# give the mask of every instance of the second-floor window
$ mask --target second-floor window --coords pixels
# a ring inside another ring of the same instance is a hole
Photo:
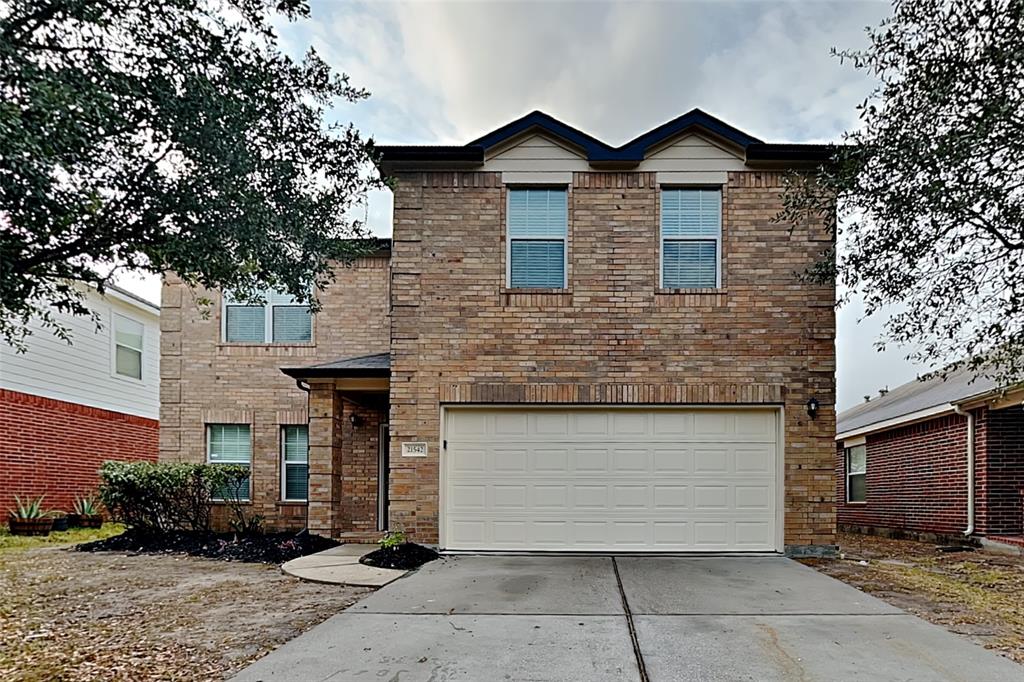
[[[721,282],[720,263],[721,239],[721,191],[717,189],[695,188],[662,189],[661,200],[661,287],[666,288],[718,288]]]
[[[144,327],[142,323],[115,313],[114,318],[114,338],[115,342],[114,355],[115,374],[135,379],[142,379],[142,370]]]
[[[312,316],[308,305],[297,302],[293,296],[270,290],[264,293],[265,305],[253,305],[225,296],[223,333],[225,341],[240,343],[301,343],[310,342],[312,337]]]
[[[507,228],[508,286],[514,288],[566,288],[567,230],[568,215],[567,208],[567,190],[558,188],[523,188],[509,190]]]

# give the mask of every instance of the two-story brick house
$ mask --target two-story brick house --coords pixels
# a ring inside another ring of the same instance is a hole
[[[805,282],[798,275],[826,250],[831,236],[821,226],[777,224],[785,173],[824,162],[829,150],[820,146],[764,143],[696,109],[617,148],[540,113],[531,114],[464,146],[383,147],[381,170],[396,179],[391,248],[340,269],[336,283],[320,293],[324,308],[313,320],[281,299],[255,311],[226,302],[205,318],[173,276],[164,286],[163,339],[162,458],[249,462],[254,508],[274,526],[308,526],[312,532],[363,539],[387,526],[450,550],[691,551],[814,552],[834,546],[834,289]]]

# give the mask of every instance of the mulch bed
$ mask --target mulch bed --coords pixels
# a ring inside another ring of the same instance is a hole
[[[260,535],[242,536],[232,533],[205,533],[180,531],[159,533],[141,532],[130,529],[122,534],[105,539],[76,545],[74,550],[85,552],[126,552],[132,554],[184,554],[192,556],[239,562],[277,564],[337,546],[338,542],[324,537],[303,532],[297,533],[271,533]]]
[[[359,562],[373,567],[412,570],[438,558],[439,554],[430,548],[414,543],[407,542],[393,547],[378,549],[362,557]]]

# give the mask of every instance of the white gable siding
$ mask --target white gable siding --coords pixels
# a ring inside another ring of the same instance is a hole
[[[705,137],[690,133],[649,154],[639,165],[637,170],[643,172],[658,172],[658,182],[664,184],[678,183],[683,184],[725,184],[727,172],[745,170],[745,165],[742,157]]]
[[[684,135],[652,152],[634,170],[640,172],[656,172],[659,184],[725,184],[729,171],[741,171],[746,169],[742,154],[705,136],[693,133]],[[502,182],[507,184],[550,183],[571,184],[573,172],[593,171],[585,157],[575,150],[541,134],[524,136],[510,144],[490,153],[481,170],[488,172],[502,172]]]
[[[57,313],[57,318],[71,330],[71,346],[35,321],[31,323],[33,333],[27,340],[27,351],[20,354],[6,344],[0,345],[0,388],[56,399],[154,419],[159,417],[159,315],[153,310],[111,294],[104,297],[91,290],[87,295],[90,308],[99,314],[102,328],[98,330],[92,319]],[[121,376],[114,373],[113,317],[115,313],[140,322],[144,327],[141,381]]]
[[[570,183],[572,171],[586,171],[591,170],[586,158],[574,151],[542,135],[533,135],[524,138],[510,146],[505,147],[492,155],[485,161],[482,170],[488,172],[502,172],[503,183]]]

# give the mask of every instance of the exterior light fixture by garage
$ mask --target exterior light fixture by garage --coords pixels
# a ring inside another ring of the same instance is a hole
[[[355,413],[350,414],[350,422],[353,428],[359,428],[363,423],[362,417]]]
[[[819,410],[820,405],[818,400],[814,397],[811,397],[806,403],[806,407],[807,413],[811,419],[815,419]]]

